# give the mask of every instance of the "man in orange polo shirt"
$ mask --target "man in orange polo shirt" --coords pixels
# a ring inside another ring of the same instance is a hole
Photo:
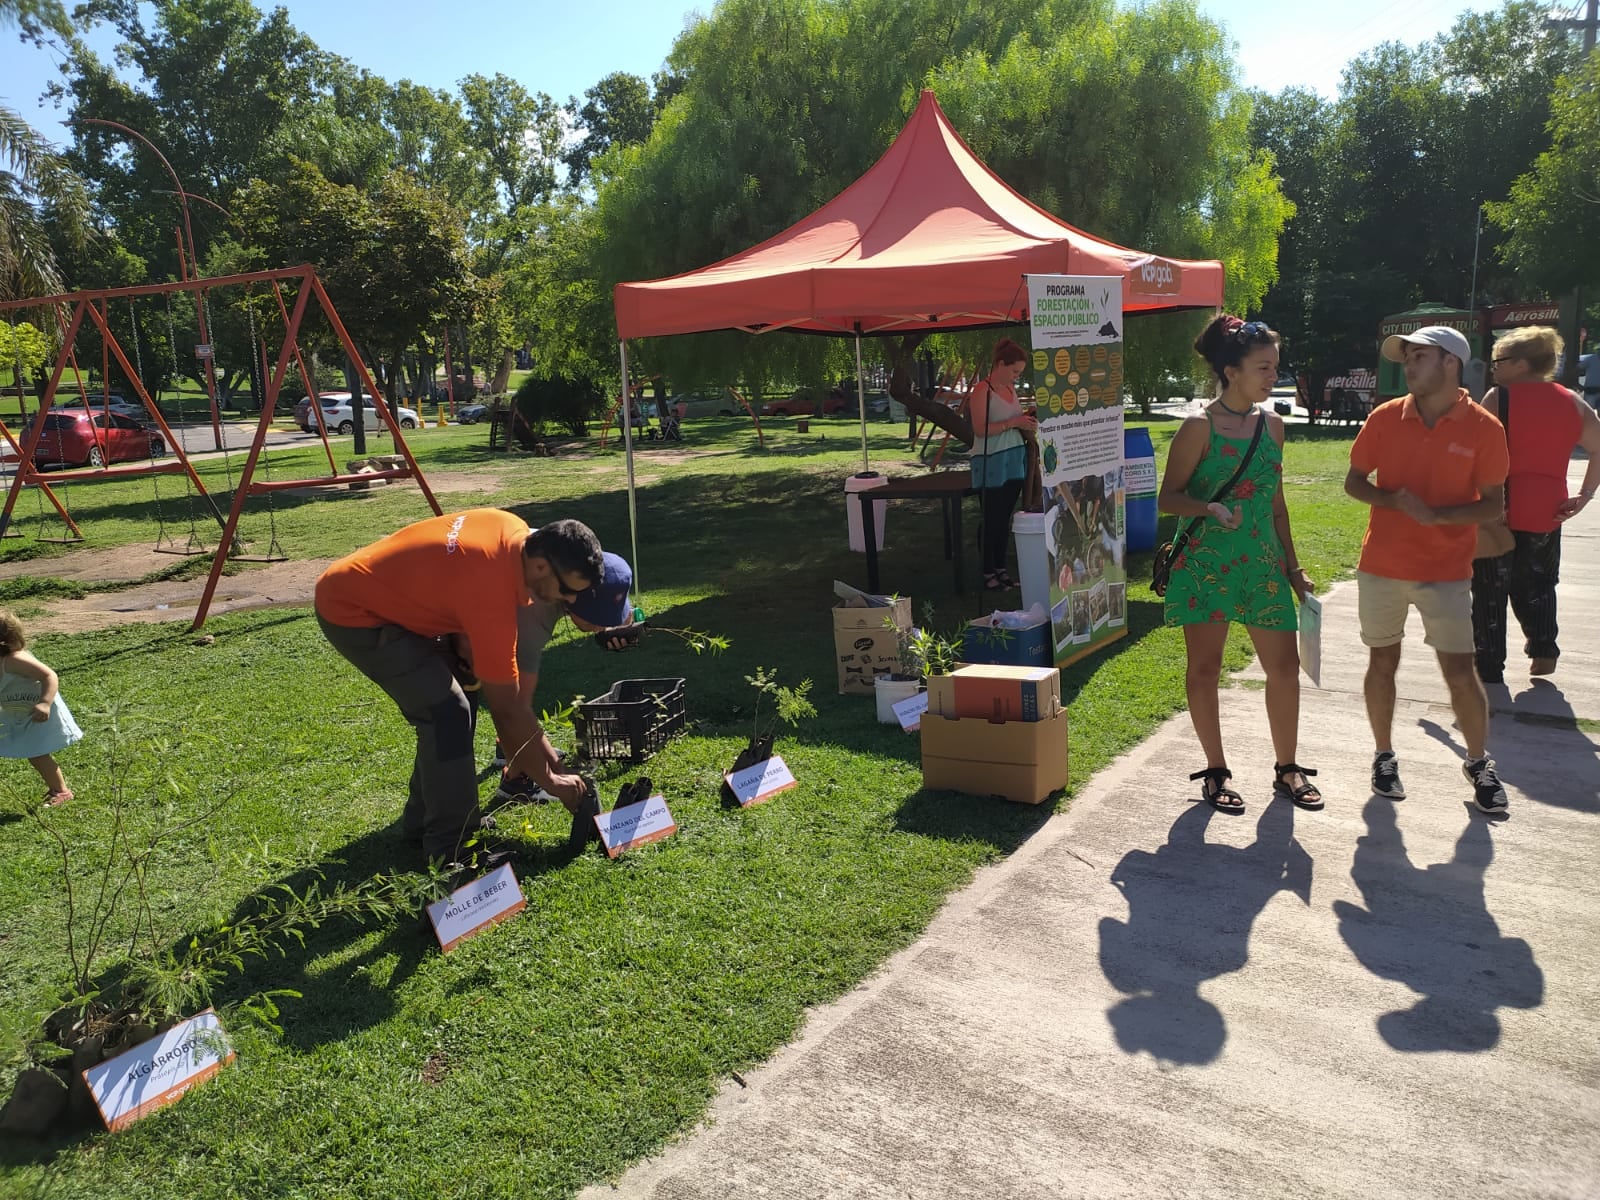
[[[526,700],[519,700],[518,640],[519,612],[535,600],[568,604],[602,579],[602,551],[594,532],[575,520],[559,520],[532,530],[519,517],[500,509],[479,509],[419,521],[331,564],[316,583],[315,608],[322,631],[334,648],[390,696],[417,734],[417,750],[402,824],[407,836],[419,839],[428,860],[455,861],[480,825],[471,707],[438,640],[446,634],[464,636],[471,645],[475,673],[502,744],[514,750],[510,769],[526,773],[578,817],[590,797],[581,776],[557,774],[539,723]]]
[[[1502,515],[1509,454],[1500,421],[1472,401],[1460,381],[1471,351],[1464,335],[1445,326],[1427,326],[1411,334],[1390,336],[1381,346],[1384,358],[1402,363],[1410,394],[1381,405],[1369,416],[1353,446],[1345,491],[1372,508],[1358,567],[1359,613],[1362,640],[1370,649],[1364,692],[1376,744],[1371,787],[1376,794],[1396,799],[1405,797],[1391,738],[1401,646],[1409,607],[1415,606],[1422,618],[1426,643],[1435,649],[1468,754],[1462,769],[1473,785],[1476,807],[1490,813],[1505,813],[1508,799],[1487,751],[1488,701],[1475,669],[1471,600],[1472,563],[1478,524]]]

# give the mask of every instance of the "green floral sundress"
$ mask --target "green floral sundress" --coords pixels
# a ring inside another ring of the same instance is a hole
[[[1264,430],[1249,465],[1222,503],[1243,510],[1240,527],[1229,531],[1212,517],[1205,517],[1174,563],[1165,600],[1165,620],[1168,625],[1234,622],[1261,629],[1297,630],[1297,616],[1283,551],[1272,520],[1273,503],[1282,483],[1282,450],[1268,431]],[[1209,501],[1233,474],[1250,443],[1250,438],[1227,438],[1218,433],[1212,423],[1208,448],[1195,470],[1185,491],[1193,498]],[[1193,519],[1184,517],[1179,524],[1180,532]]]

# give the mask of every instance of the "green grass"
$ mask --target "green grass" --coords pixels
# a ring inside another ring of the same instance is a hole
[[[921,790],[917,740],[875,723],[870,699],[834,695],[830,580],[864,581],[861,559],[845,550],[842,478],[860,465],[859,437],[848,421],[768,422],[769,450],[757,450],[747,421],[692,421],[687,448],[714,452],[683,463],[653,447],[639,453],[640,577],[652,620],[727,634],[733,645],[720,657],[697,657],[663,634],[620,658],[567,631],[546,654],[539,696],[544,707],[626,677],[687,676],[691,730],[646,765],[680,823],[677,836],[614,861],[564,853],[565,816],[541,807],[516,810],[528,912],[443,957],[419,925],[322,928],[283,958],[254,963],[217,998],[284,986],[304,994],[283,1004],[282,1036],[239,1026],[237,1064],[178,1104],[123,1133],[43,1146],[0,1145],[0,1194],[113,1198],[561,1196],[614,1175],[695,1123],[719,1085],[791,1039],[807,1008],[843,994],[922,930],[949,892],[1026,840],[1058,805],[1022,807]],[[208,622],[215,644],[198,646],[179,624],[36,639],[88,736],[61,758],[79,798],[54,816],[74,850],[94,856],[109,838],[106,708],[118,701],[186,730],[161,761],[196,797],[234,796],[222,815],[167,846],[153,867],[155,904],[174,934],[205,927],[277,883],[301,887],[314,870],[351,882],[409,862],[396,830],[410,759],[410,733],[384,698],[327,648],[307,610],[278,608]],[[1183,645],[1145,585],[1129,586],[1130,636],[1062,675],[1071,715],[1074,790],[1183,704]],[[53,846],[20,806],[40,789],[25,762],[3,762],[0,779],[15,794],[0,822],[0,1025],[13,1039],[51,1005],[62,969],[62,894]],[[413,441],[426,469],[481,475],[482,490],[447,495],[446,508],[502,503],[535,520],[575,514],[624,551],[628,531],[621,456],[613,449],[547,459],[488,457],[482,428],[419,431]],[[750,811],[724,807],[717,784],[750,731],[751,690],[742,677],[762,664],[788,683],[811,677],[820,716],[778,739],[802,787]],[[1322,437],[1290,444],[1286,470],[1302,559],[1323,583],[1352,568],[1364,513],[1340,493],[1348,440]],[[399,486],[328,500],[277,502],[280,539],[296,557],[342,553],[427,512],[415,490]],[[943,627],[980,612],[981,595],[953,596],[935,508],[892,506],[883,584],[935,604]],[[134,481],[74,489],[73,505],[93,542],[153,540],[152,503]],[[896,470],[910,459],[894,426],[872,425],[873,466]],[[50,596],[52,551],[12,596]],[[1236,631],[1228,664],[1246,660],[1245,637]],[[280,477],[299,463],[292,452],[273,456]],[[1134,557],[1130,576],[1148,580],[1148,556]],[[1154,428],[1160,455],[1174,425]],[[610,769],[608,799],[625,776]],[[11,540],[6,557],[35,546]]]

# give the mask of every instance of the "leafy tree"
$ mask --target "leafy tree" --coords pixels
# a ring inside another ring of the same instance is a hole
[[[496,210],[486,213],[473,232],[481,247],[480,272],[486,276],[500,270],[512,248],[525,240],[527,225],[518,219],[524,210],[549,200],[557,188],[563,133],[561,111],[544,92],[530,93],[519,83],[501,73],[491,78],[472,74],[460,82],[464,111],[471,145],[482,155],[497,186],[499,204]]]
[[[242,190],[233,206],[246,243],[259,263],[308,262],[315,264],[338,313],[365,356],[388,364],[385,389],[391,401],[397,396],[398,374],[394,369],[412,343],[429,338],[445,321],[471,319],[482,298],[482,284],[471,274],[462,216],[443,199],[421,187],[402,172],[389,172],[369,194],[327,181],[313,165],[297,160],[284,184],[252,183]],[[330,332],[318,322],[308,328],[305,335],[329,344]]]
[[[482,150],[475,143],[460,100],[445,91],[430,89],[404,79],[390,89],[383,105],[383,123],[392,135],[394,146],[393,166],[412,174],[421,185],[443,193],[450,202],[474,219],[485,219],[499,209],[499,199]]]
[[[1237,92],[1228,46],[1218,27],[1178,0],[1124,12],[1109,2],[1037,3],[946,1],[912,6],[893,0],[728,0],[681,36],[668,62],[686,81],[642,145],[613,151],[598,163],[591,271],[604,283],[689,270],[764,240],[827,201],[864,172],[903,124],[922,86],[933,86],[959,129],[999,175],[1029,199],[1102,236],[1172,254],[1228,258],[1235,302],[1252,304],[1271,279],[1276,235],[1287,209],[1246,135],[1247,105]],[[748,380],[826,376],[830,362],[844,365],[841,344],[828,339],[716,334],[660,340],[637,348],[647,367],[680,375],[709,373]],[[885,356],[905,366],[921,337],[891,338]],[[892,386],[904,398],[909,375]]]
[[[1339,100],[1330,104],[1298,89],[1258,99],[1250,134],[1254,144],[1270,152],[1296,214],[1286,227],[1278,282],[1262,303],[1261,315],[1286,335],[1285,358],[1304,375],[1314,397],[1327,375],[1373,362],[1376,325],[1381,316],[1427,300],[1465,306],[1472,290],[1474,236],[1478,204],[1502,194],[1531,163],[1544,142],[1551,86],[1573,56],[1567,40],[1545,29],[1541,7],[1515,0],[1498,12],[1464,14],[1448,33],[1415,48],[1389,42],[1353,59],[1344,72]],[[1480,303],[1535,298],[1540,284],[1497,265],[1492,254],[1499,235],[1486,225],[1476,292]]]
[[[82,182],[61,157],[12,109],[0,104],[0,298],[53,295],[64,291],[64,284],[40,209],[41,205],[55,208],[74,225],[74,241],[80,241],[88,210],[88,197]],[[16,24],[23,39],[38,41],[53,33],[60,37],[70,35],[70,23],[58,0],[0,0],[0,28]]]
[[[1548,149],[1540,154],[1529,171],[1515,180],[1505,201],[1488,205],[1489,218],[1506,234],[1501,254],[1506,264],[1554,292],[1564,293],[1578,286],[1600,282],[1600,54],[1592,54],[1580,69],[1560,81],[1553,97]]]
[[[89,0],[76,11],[82,28],[108,23],[120,37],[115,70],[77,38],[69,42],[65,81],[53,90],[67,105],[69,118],[107,118],[136,129],[165,154],[186,190],[230,208],[233,192],[253,178],[272,178],[282,161],[284,132],[310,113],[343,67],[292,26],[282,7],[265,16],[247,0]],[[109,215],[125,245],[149,261],[159,275],[178,276],[172,231],[177,213],[172,180],[152,153],[116,130],[79,123],[68,160],[96,189],[99,207]],[[219,216],[196,203],[191,210],[201,257],[213,235],[225,232]]]
[[[30,375],[36,377],[52,359],[54,348],[48,335],[28,321],[0,322],[0,374],[4,374],[15,389],[26,389]]]
[[[606,76],[585,92],[585,101],[580,108],[575,98],[569,102],[576,126],[583,130],[583,137],[570,146],[562,157],[568,171],[568,186],[575,188],[583,183],[592,160],[611,146],[641,143],[647,138],[658,112],[658,108],[645,81],[637,76],[623,72],[616,72]]]

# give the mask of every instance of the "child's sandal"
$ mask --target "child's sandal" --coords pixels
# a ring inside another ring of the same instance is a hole
[[[47,791],[43,802],[46,807],[57,807],[74,799],[74,793],[69,789],[64,789],[60,791]]]
[[[1317,774],[1317,770],[1305,768],[1293,762],[1286,764],[1274,764],[1275,776],[1274,791],[1287,796],[1298,806],[1310,810],[1318,810],[1324,808],[1324,801],[1319,790],[1305,778],[1299,786],[1291,786],[1286,777],[1297,774],[1303,777],[1309,777]]]
[[[1230,769],[1223,767],[1215,767],[1191,774],[1190,780],[1202,780],[1202,790],[1201,799],[1210,804],[1219,811],[1230,813],[1240,813],[1244,811],[1244,803],[1242,798],[1237,792],[1226,786],[1226,781],[1232,778]]]

